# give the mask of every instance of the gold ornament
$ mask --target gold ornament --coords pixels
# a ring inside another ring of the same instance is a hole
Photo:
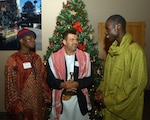
[[[73,9],[72,11],[70,11],[72,15],[76,15],[76,13]]]

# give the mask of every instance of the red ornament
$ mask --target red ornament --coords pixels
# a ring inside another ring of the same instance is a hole
[[[75,30],[76,28],[76,32],[82,32],[82,28],[79,21],[75,22],[72,26]]]
[[[73,28],[78,28],[76,27],[80,26],[80,22],[78,21],[73,24]]]
[[[79,49],[85,51],[86,50],[86,46],[83,44],[79,43],[78,46]]]
[[[82,32],[82,27],[80,26],[76,28],[76,32]]]
[[[56,25],[60,25],[60,22],[56,22]]]
[[[55,36],[57,33],[57,31],[55,29],[54,32]]]
[[[70,7],[70,2],[68,0],[66,6],[69,7]]]

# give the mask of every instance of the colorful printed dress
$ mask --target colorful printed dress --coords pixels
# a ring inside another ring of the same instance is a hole
[[[23,112],[25,119],[26,120],[45,120],[45,112],[46,108],[45,103],[46,102],[50,101],[50,90],[47,86],[46,81],[46,73],[41,59],[40,56],[35,53],[33,53],[29,55],[25,55],[18,52],[16,52],[8,58],[5,69],[5,106],[8,113],[12,114],[16,114],[20,112]]]

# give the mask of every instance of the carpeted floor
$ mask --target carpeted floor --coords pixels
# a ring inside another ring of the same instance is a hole
[[[143,116],[143,120],[150,120],[150,90],[146,90],[145,93],[145,98],[144,105]],[[7,113],[1,112],[0,113],[0,120],[16,120],[14,119],[9,117]]]

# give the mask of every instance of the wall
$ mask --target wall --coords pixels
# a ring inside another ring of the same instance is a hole
[[[98,22],[105,22],[105,21],[110,15],[115,14],[119,14],[123,15],[126,19],[128,21],[145,21],[146,23],[146,34],[145,47],[145,51],[147,59],[147,61],[150,61],[150,54],[148,54],[150,50],[150,41],[148,41],[148,38],[150,38],[150,34],[148,34],[148,31],[150,31],[150,17],[148,11],[150,11],[150,1],[148,0],[126,0],[122,1],[118,0],[83,0],[83,1],[86,5],[86,9],[88,13],[89,17],[89,22],[92,26],[95,32],[94,31],[95,41],[99,40],[98,39]],[[56,18],[59,14],[59,13],[62,8],[62,3],[68,1],[66,0],[42,0],[42,51],[37,51],[37,52],[43,59],[43,55],[46,53],[47,47],[49,44],[48,40],[51,37],[55,27],[56,23]],[[7,59],[9,55],[15,52],[16,51],[0,51],[0,79],[1,77],[0,84],[0,112],[6,111],[4,109],[4,66]],[[150,83],[149,82],[146,89],[150,89]],[[148,63],[148,71],[150,68],[150,63]],[[149,72],[149,77],[150,75],[150,70]]]

